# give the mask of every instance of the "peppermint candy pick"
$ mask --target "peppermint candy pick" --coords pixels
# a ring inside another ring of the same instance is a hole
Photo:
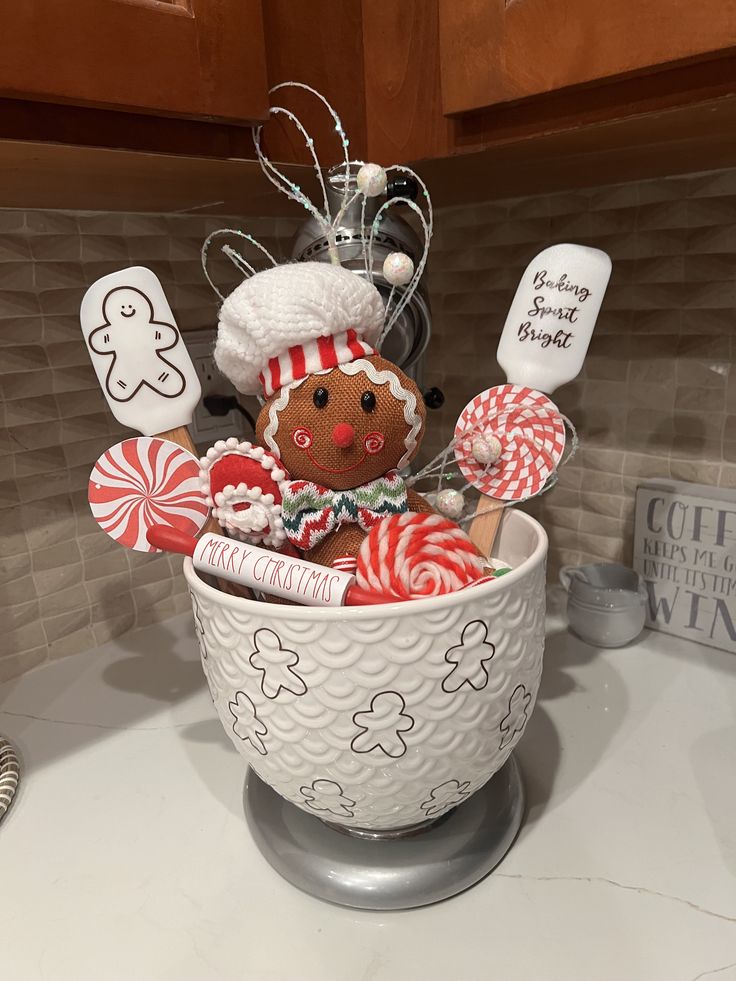
[[[504,501],[521,501],[540,493],[547,480],[556,470],[565,448],[565,428],[563,418],[554,404],[540,392],[522,386],[502,385],[484,391],[471,400],[460,415],[455,430],[455,457],[462,475],[485,496]],[[501,444],[496,460],[478,451],[479,446]]]
[[[135,437],[116,444],[100,456],[91,472],[88,493],[91,511],[101,528],[120,544],[137,551],[150,552],[158,551],[147,539],[146,532],[155,525],[167,525],[191,536],[197,535],[207,521],[209,509],[200,490],[199,463],[193,454],[174,443],[155,437]]]

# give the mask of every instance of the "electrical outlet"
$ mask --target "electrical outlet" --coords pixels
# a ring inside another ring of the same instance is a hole
[[[212,416],[201,400],[195,409],[193,420],[193,437],[196,442],[206,441],[211,442],[234,435],[238,436],[242,433],[241,416],[235,411],[231,411],[223,416]],[[193,358],[193,363],[201,384],[203,398],[208,395],[215,394],[231,394],[224,390],[224,380],[217,369],[211,356],[201,356]]]
[[[220,373],[214,362],[213,352],[216,335],[214,331],[192,331],[183,335],[201,386],[203,399],[209,395],[237,396],[237,392],[230,382]],[[251,437],[246,419],[237,410],[233,410],[222,416],[211,416],[201,400],[195,410],[190,430],[194,442],[205,449],[217,440],[235,436],[240,439]]]

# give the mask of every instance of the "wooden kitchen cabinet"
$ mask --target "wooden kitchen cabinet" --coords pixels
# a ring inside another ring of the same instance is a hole
[[[1,8],[4,42],[0,70],[0,96],[9,99],[139,112],[196,119],[223,120],[241,124],[266,118],[269,104],[261,0],[48,0],[26,0],[4,3]]]
[[[736,0],[611,0],[607,3],[576,0],[439,0],[439,25],[442,99],[443,112],[451,116],[583,85],[654,72],[678,65],[713,59],[736,50]]]
[[[0,64],[0,139],[225,159],[254,159],[251,124],[268,118],[268,87],[287,80],[307,82],[335,101],[358,154],[364,153],[366,133],[360,0],[120,0],[6,0],[0,6],[7,46]],[[269,125],[267,149],[273,160],[308,162],[303,140],[277,121]],[[303,93],[290,94],[290,107],[307,118],[316,139],[330,147],[335,129],[327,114]],[[335,143],[333,160],[338,159],[340,147]]]
[[[363,35],[369,156],[377,159],[422,161],[422,173],[439,192],[438,203],[453,203],[736,165],[736,0],[609,0],[458,0],[363,0]]]
[[[482,0],[140,0],[7,0],[2,6],[5,45],[0,74],[0,206],[26,206],[29,193],[38,207],[106,207],[113,172],[115,206],[145,209],[210,206],[253,209],[264,184],[254,160],[250,123],[268,118],[268,86],[287,80],[303,81],[325,94],[343,118],[353,158],[418,163],[438,205],[736,164],[736,0]],[[302,92],[288,101],[313,135],[325,167],[337,161],[341,151],[329,116]],[[271,159],[298,165],[309,162],[302,137],[276,120],[269,122],[264,144]],[[8,141],[31,143],[31,169],[18,166],[24,151]],[[134,151],[114,163],[98,149]],[[279,196],[270,191],[261,213],[271,213]],[[78,161],[66,150],[83,147]]]

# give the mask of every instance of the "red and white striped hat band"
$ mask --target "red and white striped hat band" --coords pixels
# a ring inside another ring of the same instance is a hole
[[[293,346],[278,357],[271,358],[263,372],[259,376],[264,392],[265,397],[269,397],[280,388],[314,373],[351,362],[357,358],[376,355],[377,351],[359,338],[355,329],[351,328],[345,332],[330,336],[320,337],[300,345]]]

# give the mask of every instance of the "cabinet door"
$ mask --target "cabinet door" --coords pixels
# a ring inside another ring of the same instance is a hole
[[[238,124],[266,117],[268,102],[261,0],[6,0],[0,9],[4,49],[0,63],[0,95],[17,99],[121,109],[165,115],[227,120]]]
[[[578,85],[657,70],[682,63],[713,58],[736,48],[736,0],[570,0],[440,0],[440,33],[443,111],[447,114],[459,114]]]

